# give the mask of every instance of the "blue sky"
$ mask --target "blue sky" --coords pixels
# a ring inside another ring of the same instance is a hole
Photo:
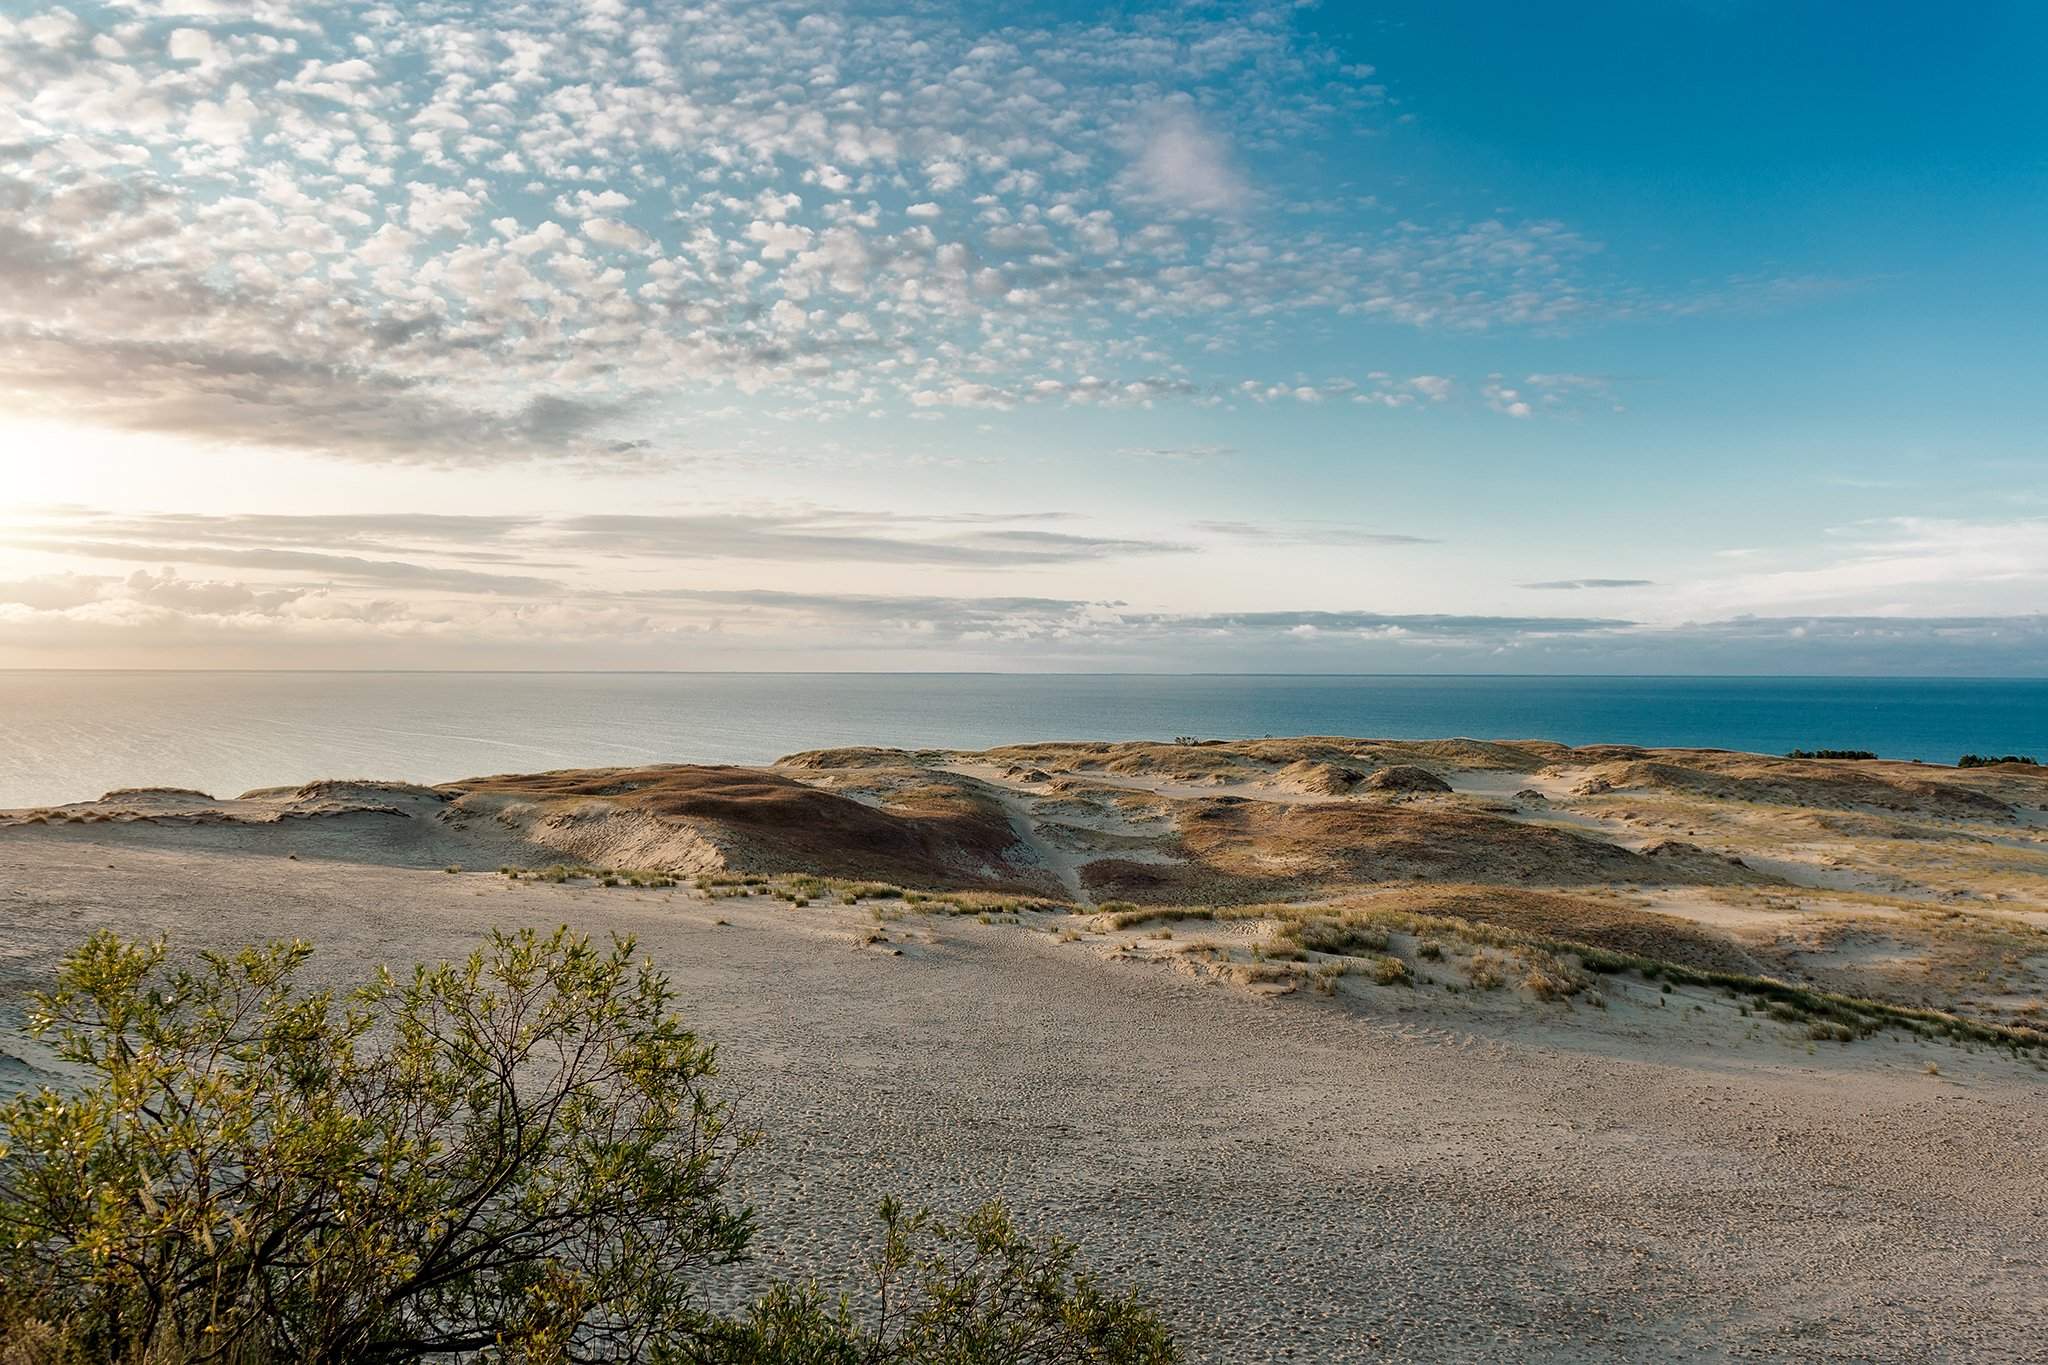
[[[2048,387],[2043,382],[2048,16],[2038,7],[1760,4],[999,6],[564,1],[343,5],[297,0],[4,1],[0,24],[0,665],[1074,668],[1473,671],[2037,673],[2048,667]]]

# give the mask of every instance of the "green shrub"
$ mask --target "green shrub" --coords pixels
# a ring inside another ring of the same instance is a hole
[[[196,970],[168,968],[163,943],[143,946],[98,933],[64,963],[55,991],[39,998],[31,1026],[56,1036],[61,1058],[99,1079],[73,1096],[45,1090],[0,1108],[9,1147],[0,1177],[8,1288],[47,1303],[84,1346],[106,1359],[239,1353],[261,1359],[399,1359],[507,1343],[561,1342],[589,1355],[649,1334],[693,1330],[702,1319],[689,1290],[699,1270],[738,1258],[750,1235],[750,1214],[723,1199],[723,1177],[744,1141],[710,1091],[714,1054],[671,1013],[667,981],[633,960],[630,941],[603,952],[564,931],[494,936],[464,963],[379,978],[342,1000],[297,984],[311,949],[299,942],[204,957]]]
[[[1042,1249],[1022,1237],[1001,1205],[986,1205],[955,1225],[924,1215],[906,1215],[894,1200],[882,1202],[880,1246],[871,1257],[874,1307],[862,1309],[848,1296],[828,1297],[815,1280],[781,1284],[755,1303],[743,1319],[717,1327],[696,1349],[665,1353],[668,1360],[748,1365],[1033,1365],[1171,1365],[1179,1354],[1153,1311],[1133,1295],[1112,1295],[1076,1265],[1077,1248],[1058,1238]]]
[[[300,984],[309,946],[278,943],[173,968],[164,948],[98,933],[65,960],[53,991],[37,996],[30,1023],[85,1080],[70,1093],[43,1088],[0,1107],[0,1343],[9,1362],[262,1363],[427,1359],[862,1362],[1169,1362],[1176,1355],[1157,1317],[1134,1298],[1109,1295],[1078,1270],[1067,1243],[1035,1248],[992,1206],[954,1228],[883,1205],[884,1249],[872,1269],[903,1309],[865,1321],[806,1282],[779,1285],[740,1318],[720,1318],[704,1305],[706,1272],[744,1257],[754,1216],[726,1194],[732,1165],[751,1142],[715,1089],[715,1053],[680,1022],[668,982],[623,939],[602,950],[567,931],[494,935],[463,963],[385,974],[343,997]]]

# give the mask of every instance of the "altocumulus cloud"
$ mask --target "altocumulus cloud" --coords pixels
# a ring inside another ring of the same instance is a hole
[[[1674,307],[1587,272],[1598,246],[1559,222],[1358,219],[1256,181],[1262,152],[1380,120],[1384,88],[1297,27],[1292,4],[1253,3],[988,27],[941,7],[709,0],[685,11],[649,0],[361,7],[317,0],[119,1],[0,17],[0,392],[18,411],[366,460],[477,464],[543,458],[630,469],[675,460],[664,406],[727,389],[814,418],[920,403],[928,410],[1038,402],[1236,401],[1243,384],[1191,371],[1257,318],[1364,314],[1428,328],[1544,325]],[[1242,381],[1301,402],[1331,396],[1392,406],[1443,398],[1446,379]],[[1134,353],[1161,358],[1147,373],[1124,371]]]

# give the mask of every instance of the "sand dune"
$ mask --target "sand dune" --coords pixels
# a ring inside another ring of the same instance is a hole
[[[1546,915],[1545,933],[1561,942],[1612,946],[1618,915],[1630,919],[1632,951],[1667,960],[1706,960],[1692,934],[1712,935],[1724,959],[1805,983],[2032,1027],[2045,959],[2027,935],[2048,926],[2048,784],[2035,772],[1604,746],[1575,749],[1539,741],[1392,741],[1316,737],[1231,743],[1041,743],[975,753],[858,748],[800,753],[764,769],[678,765],[482,777],[436,786],[329,780],[223,798],[174,789],[128,789],[75,805],[0,815],[0,828],[73,837],[118,826],[127,842],[436,867],[579,865],[680,877],[868,879],[930,894],[1025,895],[1083,910],[1110,903],[1159,908],[1401,903],[1427,913],[1433,887],[1493,887],[1556,893],[1583,910],[1579,926]],[[1882,918],[1897,953],[1868,952],[1853,924]]]
[[[751,1178],[757,1198],[828,1245],[851,1238],[884,1188],[956,1208],[995,1193],[1079,1235],[1116,1275],[1161,1296],[1199,1359],[2028,1359],[2044,1312],[2042,999],[2048,979],[2048,787],[2033,773],[1474,740],[1404,742],[1322,738],[1226,744],[1035,744],[974,753],[856,749],[800,754],[767,768],[668,766],[483,777],[436,786],[331,780],[228,797],[153,788],[0,817],[0,1028],[66,947],[96,925],[170,934],[185,949],[294,933],[324,944],[328,972],[459,952],[488,925],[561,923],[636,933],[683,987],[691,1017],[716,1039],[770,1144]],[[0,1040],[0,1086],[48,1077],[47,1055]]]

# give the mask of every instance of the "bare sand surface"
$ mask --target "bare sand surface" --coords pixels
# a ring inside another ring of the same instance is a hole
[[[1033,1229],[1073,1234],[1107,1276],[1157,1295],[1195,1360],[2048,1360],[2048,1089],[2030,1064],[1997,1050],[1883,1035],[1831,1047],[1705,994],[1616,981],[1601,1008],[1388,988],[1268,998],[1175,968],[1173,955],[1132,935],[1062,935],[1059,916],[1000,923],[911,914],[879,924],[863,909],[532,881],[322,858],[310,827],[296,860],[229,830],[39,825],[0,836],[0,1018],[11,1081],[34,1077],[35,1051],[12,1034],[27,992],[92,928],[170,934],[182,950],[297,934],[319,943],[318,970],[353,980],[370,964],[462,954],[487,928],[526,925],[631,933],[676,982],[689,1017],[722,1047],[730,1088],[766,1137],[746,1176],[763,1215],[762,1269],[845,1255],[883,1192],[954,1210],[1001,1195]]]

